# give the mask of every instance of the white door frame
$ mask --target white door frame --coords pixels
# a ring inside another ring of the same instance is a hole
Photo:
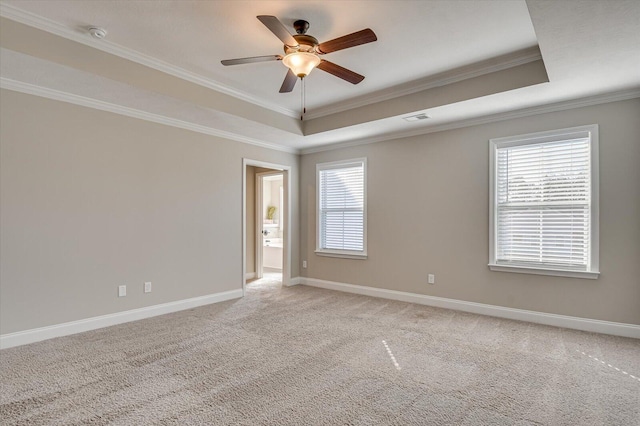
[[[246,178],[247,166],[252,166],[277,170],[282,172],[283,176],[284,197],[283,204],[284,208],[283,215],[284,224],[283,235],[283,285],[287,286],[291,285],[291,222],[290,218],[291,208],[290,202],[291,196],[291,187],[290,176],[291,166],[277,164],[243,158],[242,167],[242,260],[241,278],[243,295],[244,297],[246,290],[246,278],[245,274],[246,268],[246,225],[247,221],[246,196]]]
[[[262,241],[264,237],[262,233],[264,226],[263,217],[262,215],[264,183],[264,177],[269,176],[279,175],[283,177],[283,188],[284,186],[284,172],[281,170],[273,170],[271,171],[255,173],[255,193],[256,197],[255,202],[255,233],[256,237],[255,252],[255,278],[263,278],[263,245],[257,241]],[[280,212],[281,218],[286,228],[286,223],[284,213]]]

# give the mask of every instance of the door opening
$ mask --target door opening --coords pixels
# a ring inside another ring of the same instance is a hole
[[[258,279],[289,285],[291,277],[290,228],[289,218],[290,214],[289,201],[290,197],[289,166],[284,166],[244,159],[243,164],[243,292],[246,288],[246,284]]]
[[[282,282],[283,258],[283,240],[284,218],[283,212],[284,198],[284,177],[281,171],[262,171],[256,173],[256,207],[255,211],[256,219],[256,278],[263,278],[267,272],[270,279],[278,279]]]

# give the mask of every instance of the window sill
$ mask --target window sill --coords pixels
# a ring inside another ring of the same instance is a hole
[[[489,268],[493,271],[518,273],[533,274],[552,276],[557,276],[575,278],[598,279],[600,273],[598,272],[575,271],[554,269],[528,267],[511,265],[497,264],[488,264]]]
[[[367,253],[360,254],[352,253],[348,253],[336,251],[315,250],[316,255],[327,257],[343,258],[347,259],[366,260],[367,258]]]

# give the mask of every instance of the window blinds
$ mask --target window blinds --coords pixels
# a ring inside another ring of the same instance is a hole
[[[364,251],[364,164],[359,162],[319,170],[319,249],[330,250]]]
[[[496,160],[496,263],[537,266],[580,271],[589,271],[590,254],[591,183],[590,138],[573,138],[575,139],[498,148]]]

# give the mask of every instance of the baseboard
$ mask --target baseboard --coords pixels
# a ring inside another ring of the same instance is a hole
[[[254,278],[256,277],[256,273],[254,272],[247,272],[249,273],[245,273],[245,280],[255,279]]]
[[[392,290],[328,281],[304,277],[298,277],[300,284],[334,290],[370,296],[462,311],[484,315],[536,323],[579,330],[640,339],[640,325],[628,324],[553,314],[464,301]]]
[[[8,348],[23,345],[57,337],[69,335],[105,327],[138,320],[206,305],[242,297],[242,289],[239,289],[171,302],[100,316],[49,326],[12,333],[0,335],[0,349]]]
[[[293,286],[302,284],[302,281],[303,277],[293,277],[295,278],[291,278],[289,283],[288,286]]]

